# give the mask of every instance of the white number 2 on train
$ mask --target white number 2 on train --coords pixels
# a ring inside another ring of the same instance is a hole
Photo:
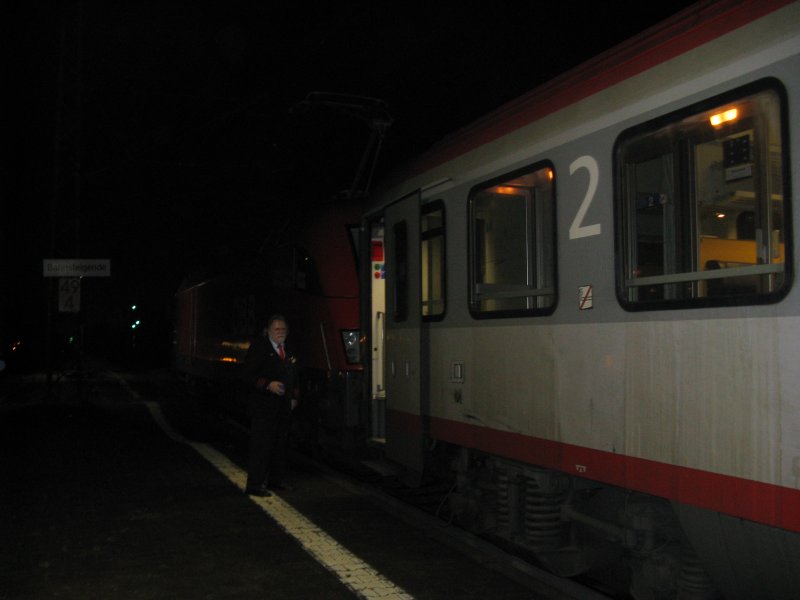
[[[599,174],[599,168],[595,159],[592,156],[586,155],[580,157],[570,164],[570,175],[572,175],[578,170],[584,168],[589,172],[589,184],[584,198],[569,229],[569,239],[574,239],[598,235],[601,235],[601,224],[597,223],[590,225],[583,225],[583,220],[594,198],[598,186]]]

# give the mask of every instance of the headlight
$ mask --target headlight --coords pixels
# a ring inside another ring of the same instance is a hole
[[[355,364],[360,362],[360,340],[359,342],[360,332],[357,330],[342,330],[341,333],[347,362],[350,364]]]

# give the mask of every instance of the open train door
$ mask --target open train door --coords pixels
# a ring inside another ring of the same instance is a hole
[[[419,193],[414,193],[387,207],[381,215],[375,216],[368,222],[372,248],[372,278],[370,306],[371,316],[371,390],[374,416],[376,407],[385,406],[383,420],[386,458],[407,468],[411,484],[421,476],[423,464],[423,424],[426,420],[422,398],[421,363],[419,249]],[[373,418],[373,432],[378,430]]]

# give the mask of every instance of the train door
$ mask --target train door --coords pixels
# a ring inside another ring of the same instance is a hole
[[[386,399],[385,372],[386,273],[384,220],[382,216],[367,223],[370,267],[367,271],[370,279],[361,287],[369,293],[367,315],[361,318],[370,325],[365,329],[369,331],[370,349],[369,353],[370,421],[369,439],[375,445],[385,445],[385,403]]]
[[[418,475],[422,473],[423,449],[423,422],[426,416],[421,409],[421,360],[419,265],[419,193],[413,193],[387,208],[381,219],[372,222],[373,248],[377,247],[381,233],[386,270],[380,275],[376,272],[372,278],[382,277],[383,285],[373,286],[371,300],[373,332],[373,399],[382,399],[385,403],[385,453],[387,458],[406,467],[411,474]],[[373,260],[373,267],[379,264]]]

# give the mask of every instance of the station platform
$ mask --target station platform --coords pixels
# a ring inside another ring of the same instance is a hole
[[[339,599],[366,598],[435,600],[444,599],[534,599],[570,597],[534,590],[528,581],[508,577],[493,566],[438,540],[427,527],[414,527],[376,501],[372,495],[310,467],[307,463],[292,464],[290,478],[293,489],[263,499],[243,494],[245,474],[234,452],[186,438],[173,428],[160,403],[134,392],[121,375],[104,373],[81,381],[79,392],[44,394],[42,379],[4,386],[0,401],[0,540],[0,600],[51,598],[74,599]]]

